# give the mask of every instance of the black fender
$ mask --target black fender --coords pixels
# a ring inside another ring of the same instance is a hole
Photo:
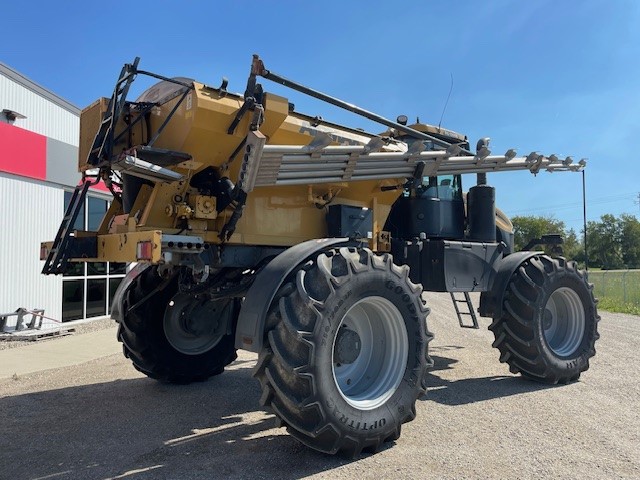
[[[122,303],[126,293],[132,283],[143,271],[152,266],[150,263],[138,263],[128,272],[116,290],[112,303],[110,316],[114,320],[119,323],[121,322],[123,314],[123,307]]]
[[[502,258],[494,267],[496,272],[490,282],[490,286],[489,290],[482,292],[480,297],[479,314],[484,317],[501,317],[505,290],[512,275],[523,262],[535,256],[544,254],[544,252],[538,251],[519,251],[508,255]]]
[[[290,274],[299,266],[319,252],[335,246],[343,246],[352,243],[348,238],[325,238],[311,240],[301,243],[289,248],[277,256],[270,262],[257,275],[246,295],[240,311],[237,324],[235,344],[236,348],[258,353],[262,350],[265,324],[268,310],[277,292]]]

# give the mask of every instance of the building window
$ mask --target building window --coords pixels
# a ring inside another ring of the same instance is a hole
[[[87,197],[88,207],[88,231],[98,231],[101,222],[108,208],[108,204],[107,201],[98,198],[92,197]]]
[[[86,311],[86,317],[102,316],[105,315],[107,310],[106,305],[106,301],[107,297],[106,292],[107,279],[88,279],[87,282]]]
[[[87,264],[87,275],[91,276],[102,275],[100,276],[106,275],[107,269],[107,262],[92,262]]]
[[[109,279],[109,296],[107,306],[108,312],[106,313],[110,314],[111,312],[111,307],[113,303],[114,295],[118,287],[122,281],[124,277],[120,277],[114,278],[113,277]]]
[[[69,271],[64,274],[63,279],[62,322],[81,319],[109,315],[116,289],[126,274],[126,264],[113,262],[80,262],[70,264]],[[79,230],[97,231],[101,221],[109,206],[109,202],[105,199],[88,195],[74,225],[74,229]],[[72,196],[72,192],[65,192],[65,211]]]
[[[63,285],[62,320],[67,321],[76,320],[84,318],[84,309],[83,305],[84,293],[84,280],[64,280]]]
[[[85,206],[83,205],[78,215],[74,224],[74,230],[85,230],[84,225],[85,210]],[[69,204],[73,195],[72,192],[66,192],[65,190],[64,199],[65,211]]]

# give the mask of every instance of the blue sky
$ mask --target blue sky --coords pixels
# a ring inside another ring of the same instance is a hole
[[[453,75],[454,88],[442,125],[469,135],[473,145],[479,137],[490,136],[492,151],[501,153],[513,147],[523,154],[533,151],[589,158],[586,176],[589,220],[606,213],[639,215],[640,159],[631,151],[640,138],[640,1],[534,1],[498,0],[486,1],[344,2],[328,1],[255,1],[215,2],[211,1],[3,2],[4,39],[0,47],[0,60],[81,108],[101,96],[108,96],[122,64],[140,55],[142,68],[171,76],[187,76],[216,86],[223,75],[229,78],[232,91],[243,91],[252,53],[259,53],[270,70],[393,119],[401,113],[428,123],[438,123]],[[579,230],[582,222],[581,174],[515,173],[489,175],[489,182],[497,188],[497,204],[509,215],[550,215]],[[363,119],[273,86],[264,80],[264,88],[289,97],[299,111],[375,131],[384,130]]]

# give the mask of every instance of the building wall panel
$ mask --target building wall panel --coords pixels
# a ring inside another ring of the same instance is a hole
[[[21,84],[6,76],[0,75],[0,110],[7,109],[25,115],[26,119],[17,119],[15,125],[34,132],[75,146],[79,144],[78,136],[79,128],[79,112],[73,112],[59,105]]]
[[[28,309],[44,308],[46,315],[60,320],[62,312],[62,276],[45,276],[40,274],[43,264],[39,259],[40,241],[53,240],[63,214],[64,193],[62,189],[45,185],[44,183],[15,178],[4,174],[0,174],[0,203],[3,212],[0,224],[0,313],[12,312],[21,306]]]
[[[51,138],[47,138],[46,145],[46,181],[75,187],[81,181],[81,174],[78,172],[76,160],[78,153],[78,148],[72,145]]]

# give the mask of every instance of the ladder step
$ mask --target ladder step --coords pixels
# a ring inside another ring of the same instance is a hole
[[[459,323],[460,327],[465,328],[469,328],[478,329],[479,327],[471,299],[468,292],[462,292],[464,296],[464,299],[456,298],[454,292],[450,292],[450,294]],[[462,317],[464,315],[471,316],[472,320],[471,325],[468,325],[463,322]],[[458,303],[463,303],[467,305],[467,311],[461,311],[458,307]]]
[[[72,219],[77,218],[78,214],[84,205],[84,200],[90,184],[90,182],[86,180],[75,188],[71,199],[55,238],[51,250],[50,250],[42,270],[43,274],[58,274],[65,272],[69,257],[67,246],[73,230]]]

